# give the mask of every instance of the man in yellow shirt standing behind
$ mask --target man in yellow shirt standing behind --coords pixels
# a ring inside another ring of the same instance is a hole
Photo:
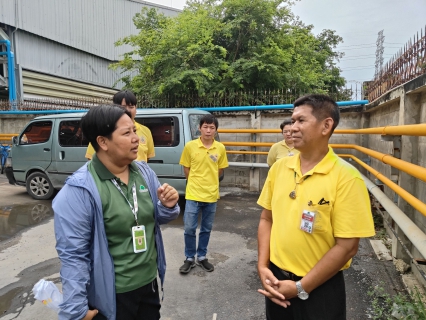
[[[293,156],[300,152],[294,148],[293,141],[291,135],[291,120],[284,120],[280,125],[281,130],[284,138],[284,140],[278,142],[273,145],[268,153],[267,162],[270,168],[277,160],[282,158],[287,157]]]
[[[148,162],[148,159],[154,157],[155,155],[154,145],[152,135],[150,129],[142,125],[135,121],[137,100],[135,95],[130,90],[124,90],[116,93],[113,97],[113,103],[119,105],[123,106],[128,112],[130,112],[136,128],[136,133],[139,138],[138,154],[136,160],[137,161],[143,161]],[[91,144],[89,144],[86,153],[85,157],[91,161],[93,155],[95,151]]]
[[[208,114],[200,119],[199,128],[201,134],[200,138],[191,141],[186,144],[180,159],[180,163],[184,168],[184,172],[187,179],[186,196],[186,203],[184,215],[184,229],[185,251],[186,260],[179,270],[183,274],[189,273],[196,263],[206,271],[210,272],[214,270],[214,266],[206,258],[208,245],[216,210],[217,201],[219,198],[219,178],[224,168],[228,167],[226,152],[224,145],[214,139],[218,126],[218,120],[212,115]],[[196,231],[198,223],[198,216],[201,211],[202,216],[199,236],[198,249],[196,245]],[[197,260],[195,263],[195,256],[197,256]]]

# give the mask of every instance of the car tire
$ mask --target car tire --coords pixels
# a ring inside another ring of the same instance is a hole
[[[54,189],[47,175],[41,172],[34,172],[27,177],[26,183],[26,187],[28,194],[32,197],[37,200],[47,200],[52,198],[54,194]]]

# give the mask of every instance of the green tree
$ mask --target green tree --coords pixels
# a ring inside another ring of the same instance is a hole
[[[144,9],[132,19],[140,33],[117,41],[116,46],[129,45],[134,49],[125,54],[124,58],[111,66],[134,74],[123,78],[125,85],[140,94],[147,94],[155,98],[173,95],[196,93],[201,96],[236,92],[242,90],[272,90],[286,88],[303,92],[327,92],[336,90],[344,85],[344,80],[340,75],[340,71],[334,64],[335,59],[342,55],[334,50],[343,39],[330,30],[325,30],[317,36],[312,33],[313,26],[304,24],[291,13],[291,0],[189,0],[184,11],[174,18],[166,17],[153,9]]]

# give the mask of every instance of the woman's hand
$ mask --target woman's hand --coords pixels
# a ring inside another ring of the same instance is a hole
[[[81,320],[91,320],[97,315],[99,311],[96,309],[92,310],[88,310],[88,312],[87,312],[85,317]]]
[[[157,189],[157,194],[158,198],[162,204],[162,205],[166,207],[171,208],[175,206],[179,199],[179,196],[177,190],[165,182],[164,184]]]

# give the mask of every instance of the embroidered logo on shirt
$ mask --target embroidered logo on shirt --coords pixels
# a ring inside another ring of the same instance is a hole
[[[146,144],[146,138],[144,136],[140,136],[140,143],[145,144]]]
[[[139,192],[143,193],[144,192],[148,192],[148,189],[146,188],[142,185],[140,185]]]
[[[325,204],[329,205],[329,201],[327,201],[323,198],[317,203],[320,205],[324,205]]]

